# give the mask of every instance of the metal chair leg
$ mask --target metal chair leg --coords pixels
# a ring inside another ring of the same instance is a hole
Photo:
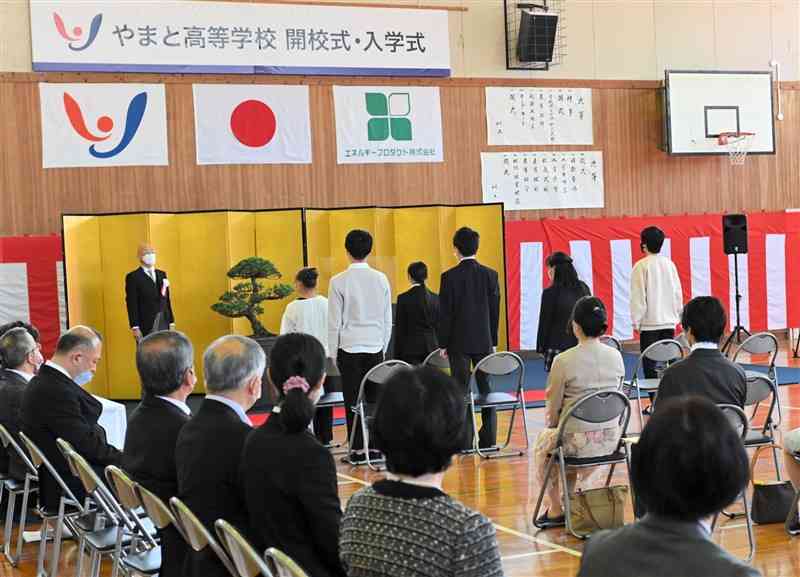
[[[46,576],[45,565],[47,534],[49,522],[49,518],[43,518],[40,530],[40,539],[37,562],[37,577]]]
[[[549,456],[545,469],[544,479],[542,485],[534,512],[532,522],[537,528],[541,528],[537,524],[538,517],[546,490],[549,481],[555,458],[555,452]]]
[[[614,471],[615,471],[616,463],[612,463],[610,466],[609,472],[606,481],[605,485],[606,487],[610,486]]]
[[[749,546],[749,553],[746,559],[747,563],[751,562],[754,556],[756,546],[753,531],[752,521],[748,504],[746,490],[742,494],[742,498],[746,519],[746,524]]]
[[[566,527],[571,534],[580,540],[584,540],[587,536],[581,535],[575,532],[571,520],[570,492],[568,483],[567,472],[563,451],[559,447],[559,470],[562,486],[562,494],[563,508],[565,516],[565,523]]]
[[[15,553],[9,561],[11,562],[12,566],[16,567],[21,557],[24,540],[24,534],[27,523],[27,513],[29,497],[31,492],[30,483],[30,479],[26,477],[21,508],[20,519]]]
[[[11,555],[11,537],[13,525],[13,517],[16,499],[16,493],[12,491],[8,491],[8,498],[6,516],[3,537],[3,553],[7,560],[13,565],[15,565],[14,561]]]

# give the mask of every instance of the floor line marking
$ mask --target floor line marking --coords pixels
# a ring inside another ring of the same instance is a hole
[[[505,556],[501,556],[501,560],[505,562],[534,556],[540,556],[549,554],[558,553],[559,551],[555,549],[550,549],[546,550],[540,551],[535,551],[524,553]]]
[[[369,486],[373,483],[368,482],[361,479],[337,472],[337,475],[343,479],[344,479],[350,483],[354,483],[359,484],[365,486]]]

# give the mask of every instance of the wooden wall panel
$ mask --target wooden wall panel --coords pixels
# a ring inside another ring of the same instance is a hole
[[[716,211],[777,210],[800,205],[800,85],[787,82],[782,97],[787,120],[777,124],[778,155],[751,158],[745,167],[730,167],[723,157],[678,158],[668,156],[657,149],[661,131],[656,82],[634,81],[528,81],[494,79],[404,80],[400,79],[203,77],[150,75],[0,74],[0,105],[3,121],[0,125],[0,235],[58,233],[61,213],[85,213],[385,205],[476,203],[481,201],[480,153],[487,150],[484,92],[485,85],[586,86],[593,87],[595,147],[561,147],[604,151],[606,202],[605,209],[509,212],[508,220],[563,216],[567,217],[697,213]],[[40,118],[37,82],[42,81],[165,82],[167,91],[170,167],[140,167],[42,170],[41,165]],[[313,165],[271,166],[196,166],[191,82],[309,83],[313,138]],[[437,164],[337,165],[332,86],[337,83],[399,84],[407,83],[440,85],[446,162]],[[548,150],[554,147],[494,147],[490,150]]]

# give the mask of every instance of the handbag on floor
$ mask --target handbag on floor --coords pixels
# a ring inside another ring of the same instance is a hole
[[[572,528],[576,533],[582,536],[587,536],[596,531],[604,529],[615,529],[624,525],[624,511],[629,489],[626,485],[618,485],[574,492],[570,497],[570,520]]]
[[[756,481],[754,477],[755,466],[761,451],[765,449],[782,449],[777,445],[765,445],[757,449],[753,455],[751,467],[751,477],[753,485],[751,516],[753,522],[759,524],[784,523],[792,506],[795,493],[794,489],[790,481]]]

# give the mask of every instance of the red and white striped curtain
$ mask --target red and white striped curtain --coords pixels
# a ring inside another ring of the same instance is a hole
[[[674,261],[679,271],[685,301],[697,296],[714,295],[728,308],[731,327],[735,320],[734,257],[723,253],[722,214],[600,219],[553,219],[507,222],[505,228],[510,347],[514,349],[535,349],[542,289],[549,283],[545,271],[545,260],[554,250],[570,253],[580,276],[608,308],[611,332],[619,339],[634,338],[630,316],[630,277],[633,264],[642,256],[639,247],[639,231],[648,226],[659,226],[668,237],[661,252]],[[785,329],[800,326],[800,213],[748,213],[748,254],[739,256],[739,285],[741,297],[741,324],[752,331]]]

